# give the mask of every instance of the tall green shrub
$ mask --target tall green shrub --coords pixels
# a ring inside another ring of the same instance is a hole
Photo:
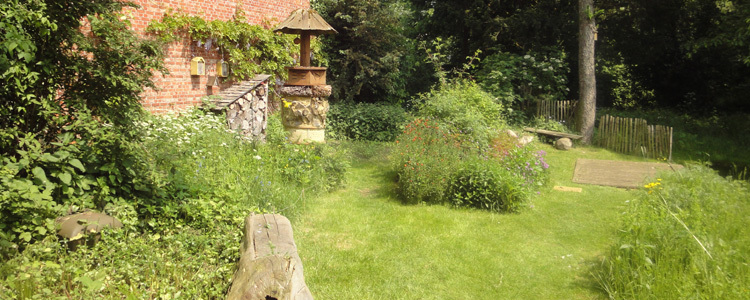
[[[750,268],[747,264],[747,255],[750,251],[750,218],[748,218],[750,193],[748,183],[722,178],[706,167],[692,167],[683,171],[667,174],[645,185],[640,197],[631,201],[622,217],[622,225],[616,242],[611,248],[597,274],[602,288],[614,299],[683,299],[692,298],[715,299],[747,299],[750,295]]]
[[[337,30],[338,34],[320,37],[324,44],[323,51],[328,57],[330,70],[328,74],[333,86],[332,100],[366,102],[395,102],[405,97],[404,92],[407,80],[401,68],[407,42],[402,21],[408,14],[401,1],[385,0],[380,1],[360,0],[322,0],[311,3],[326,21]]]
[[[468,80],[458,80],[442,86],[420,96],[417,115],[437,120],[445,125],[454,132],[467,135],[480,147],[486,146],[493,131],[500,128],[504,125],[503,113],[503,106],[493,96],[486,92],[477,84]]]
[[[326,125],[326,134],[330,137],[336,139],[345,139],[379,141],[394,141],[404,128],[406,123],[410,118],[409,114],[398,104],[375,103],[376,104],[362,103],[353,103],[342,103],[332,104],[327,116]]]
[[[448,178],[465,155],[462,150],[461,141],[457,134],[453,134],[437,122],[427,119],[416,119],[407,125],[403,133],[399,136],[393,151],[393,160],[399,181],[398,193],[407,203],[442,203]]]
[[[491,55],[482,60],[480,69],[477,75],[478,81],[483,88],[499,99],[506,107],[516,109],[524,109],[532,106],[535,101],[546,101],[565,100],[569,91],[567,84],[567,76],[570,71],[566,62],[566,53],[559,50],[552,50],[547,53],[529,52],[524,55],[502,52]]]
[[[0,108],[0,190],[0,244],[4,250],[21,248],[28,242],[54,232],[51,219],[69,209],[104,208],[107,204],[126,201],[133,203],[140,199],[147,202],[164,196],[158,176],[148,162],[149,156],[140,144],[142,134],[133,125],[133,121],[143,117],[139,97],[145,87],[154,87],[151,78],[155,71],[164,71],[160,43],[136,36],[130,29],[128,18],[121,13],[124,7],[134,5],[115,1],[76,2],[11,0],[0,3],[0,34],[0,63],[2,67],[0,93],[3,104]],[[80,22],[85,18],[90,26],[90,33],[84,34]]]

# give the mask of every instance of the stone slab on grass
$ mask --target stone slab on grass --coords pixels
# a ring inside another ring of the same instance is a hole
[[[684,167],[677,164],[642,162],[619,161],[609,160],[577,159],[572,182],[579,183],[618,187],[623,188],[639,188],[647,178],[656,176],[656,174],[660,172],[680,169]]]

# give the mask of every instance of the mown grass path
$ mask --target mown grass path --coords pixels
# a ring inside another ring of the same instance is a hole
[[[626,201],[633,197],[631,192],[615,188],[577,185],[571,182],[574,162],[577,157],[612,159],[615,155],[603,150],[581,148],[562,153],[541,145],[550,153],[547,160],[551,166],[550,182],[531,200],[530,207],[516,214],[501,214],[436,205],[404,205],[394,196],[395,183],[387,157],[387,148],[372,152],[371,156],[353,160],[346,188],[306,202],[304,212],[294,223],[295,237],[305,271],[306,281],[315,297],[321,299],[593,299],[604,298],[590,272],[613,241],[617,224],[617,217]],[[582,193],[553,191],[554,184],[584,188]]]

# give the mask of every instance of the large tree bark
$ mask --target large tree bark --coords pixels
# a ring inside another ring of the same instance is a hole
[[[596,113],[596,90],[595,67],[595,30],[594,5],[593,0],[579,0],[579,86],[580,100],[578,106],[576,117],[576,125],[582,136],[583,136],[582,143],[586,144],[590,144],[593,138]]]

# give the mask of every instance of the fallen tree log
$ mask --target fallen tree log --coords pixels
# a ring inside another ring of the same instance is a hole
[[[227,299],[260,300],[280,299],[297,300],[312,300],[313,298],[304,280],[302,263],[297,253],[297,249],[293,237],[291,224],[287,218],[277,214],[266,214],[260,215],[252,214],[245,219],[244,235],[241,246],[241,255],[237,271],[234,275]]]

